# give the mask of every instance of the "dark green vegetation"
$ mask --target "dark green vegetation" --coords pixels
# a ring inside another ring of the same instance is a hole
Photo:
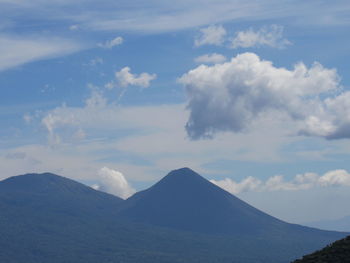
[[[294,261],[294,263],[349,263],[350,261],[350,236],[347,237],[341,240],[337,241],[330,245],[329,245],[321,250],[315,252],[309,255],[303,257],[302,259]]]
[[[0,182],[0,262],[12,263],[70,262],[79,263],[136,262],[134,263],[199,262],[276,263],[288,262],[320,248],[336,240],[345,237],[344,233],[318,230],[286,223],[270,216],[254,208],[209,182],[191,170],[184,168],[172,172],[151,188],[137,194],[125,201],[111,195],[100,192],[68,179],[52,174],[29,174],[10,178]]]

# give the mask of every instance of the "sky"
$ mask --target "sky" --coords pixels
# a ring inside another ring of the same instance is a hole
[[[273,0],[265,1],[221,0],[151,1],[91,0],[58,0],[46,1],[0,0],[0,179],[31,172],[52,172],[77,180],[95,188],[125,198],[152,185],[172,170],[188,166],[212,182],[260,209],[288,222],[299,223],[340,218],[350,214],[348,203],[350,196],[350,3],[344,0],[329,1]]]

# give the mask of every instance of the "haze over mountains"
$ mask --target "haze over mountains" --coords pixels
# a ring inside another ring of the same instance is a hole
[[[338,231],[350,232],[350,216],[345,216],[345,217],[337,219],[331,220],[325,220],[313,222],[309,222],[304,225],[306,225],[312,227],[323,229],[327,230]]]
[[[266,214],[258,210],[211,183],[190,169],[182,168],[171,172],[159,182],[147,190],[139,192],[125,201],[117,197],[97,191],[69,179],[52,174],[29,174],[10,178],[0,182],[0,227],[1,231],[0,242],[0,262],[56,262],[203,262],[239,262],[244,263],[263,262],[288,262],[346,236],[346,233],[319,230],[287,223]]]

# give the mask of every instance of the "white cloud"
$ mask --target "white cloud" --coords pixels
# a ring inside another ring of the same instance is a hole
[[[85,108],[81,108],[73,109],[68,107],[64,104],[60,107],[55,108],[44,116],[41,121],[42,125],[47,129],[49,142],[52,146],[53,145],[61,143],[61,137],[57,131],[61,130],[61,134],[64,134],[64,128],[68,127],[68,133],[70,138],[76,139],[83,139],[86,135],[82,127],[87,118],[96,119],[96,122],[99,117],[95,115],[101,112],[108,114],[108,110],[106,110],[107,101],[105,97],[98,91],[94,90],[89,98],[85,102]]]
[[[129,86],[130,85],[135,86],[139,86],[145,88],[149,87],[152,80],[156,79],[157,75],[156,74],[142,73],[138,75],[134,74],[133,74],[129,71],[132,70],[128,67],[123,67],[120,71],[115,73],[115,75],[119,85],[124,88]]]
[[[225,39],[226,34],[227,34],[225,29],[222,25],[217,26],[213,25],[205,28],[200,29],[200,33],[195,39],[194,45],[197,47],[204,45],[222,45]]]
[[[329,186],[338,185],[350,186],[350,174],[345,170],[335,170],[333,171],[327,172],[326,174],[319,178],[318,183],[322,186]]]
[[[48,133],[48,141],[50,145],[59,144],[63,142],[77,142],[79,138],[95,136],[100,137],[106,136],[116,131],[120,131],[126,130],[130,133],[139,130],[143,133],[149,130],[154,130],[157,126],[160,130],[170,125],[173,129],[175,124],[182,129],[183,123],[174,122],[174,119],[167,119],[167,115],[180,114],[184,112],[179,110],[184,105],[172,105],[140,107],[122,107],[113,102],[108,103],[107,98],[98,90],[92,90],[91,96],[86,99],[84,107],[70,107],[64,104],[45,113],[41,119],[41,123]],[[84,136],[75,136],[79,134],[84,134]]]
[[[124,199],[128,198],[136,192],[136,190],[129,185],[129,184],[122,173],[118,171],[105,167],[104,167],[99,170],[98,175],[98,183],[92,186],[94,188],[97,190],[103,191],[117,196]]]
[[[301,139],[289,136],[289,127],[274,119],[268,118],[259,120],[255,129],[247,133],[233,134],[220,134],[212,140],[191,141],[187,138],[184,126],[188,117],[184,104],[128,107],[119,105],[114,102],[109,102],[99,91],[94,91],[89,99],[85,100],[85,105],[78,107],[63,105],[42,114],[41,121],[43,126],[47,132],[50,145],[54,148],[66,148],[69,153],[88,159],[80,162],[82,167],[94,165],[101,167],[96,160],[114,160],[103,164],[108,167],[117,165],[128,170],[120,170],[129,174],[129,170],[136,170],[139,176],[147,174],[151,179],[154,166],[162,175],[175,168],[188,166],[201,172],[208,172],[201,167],[204,163],[210,163],[219,160],[226,159],[229,155],[231,160],[256,161],[283,161],[286,157],[280,150],[282,146]],[[136,162],[128,163],[135,158],[144,161],[140,164]],[[60,164],[69,169],[63,162],[49,165],[56,167]],[[30,123],[35,126],[37,117]],[[116,158],[120,154],[126,158]],[[212,152],[216,152],[214,160]],[[68,174],[74,174],[75,169]],[[348,148],[341,150],[346,152]],[[47,156],[41,154],[41,158]]]
[[[207,54],[200,56],[196,58],[195,57],[195,62],[198,63],[213,63],[213,64],[225,62],[226,61],[226,57],[221,54],[215,53],[211,53],[213,54]]]
[[[76,52],[84,48],[84,47],[77,43],[70,40],[59,38],[51,38],[49,39],[31,36],[32,37],[21,37],[5,35],[0,35],[0,71],[15,67],[20,65],[39,60],[57,57],[65,55]]]
[[[121,45],[123,42],[124,41],[123,38],[118,36],[118,37],[115,38],[111,40],[107,41],[104,43],[99,43],[98,46],[102,48],[111,49],[116,46]]]
[[[74,31],[79,30],[79,25],[76,24],[74,25],[69,26],[69,30]]]
[[[231,48],[247,48],[256,47],[267,46],[275,48],[284,48],[292,43],[283,37],[283,27],[278,25],[272,25],[269,27],[263,27],[259,30],[255,31],[251,28],[245,31],[241,31],[237,32],[231,43]]]
[[[103,167],[115,168],[132,180],[141,181],[149,185],[158,180],[172,169],[188,166],[203,174],[230,174],[228,167],[204,168],[205,164],[224,159],[234,161],[248,160],[257,162],[288,161],[296,157],[294,152],[287,154],[280,149],[301,138],[295,138],[287,135],[286,126],[275,123],[273,119],[262,120],[262,126],[246,134],[220,134],[212,140],[189,141],[183,128],[188,116],[183,104],[177,105],[134,106],[127,107],[118,105],[112,102],[108,103],[106,98],[97,92],[85,101],[85,106],[62,106],[44,113],[44,118],[51,115],[52,121],[50,125],[53,137],[59,137],[61,143],[53,145],[46,146],[45,133],[38,134],[38,139],[42,140],[42,145],[25,145],[11,149],[7,148],[0,150],[0,175],[6,176],[22,174],[30,171],[41,172],[50,171],[74,179],[91,181],[96,179],[96,171]],[[349,151],[350,143],[339,141],[330,142],[317,139],[313,139],[318,141],[317,148],[324,149],[322,144],[329,144],[332,149],[342,150],[346,155]],[[25,153],[25,159],[10,159],[6,158],[7,153]],[[46,132],[36,128],[38,117],[34,116],[30,125],[38,132]],[[252,182],[247,181],[245,188],[255,186]],[[83,132],[80,138],[78,133]]]
[[[328,139],[350,138],[350,92],[345,92],[335,95],[340,92],[339,78],[335,69],[328,69],[316,62],[309,69],[302,63],[296,64],[292,70],[276,67],[269,61],[261,60],[255,53],[244,53],[236,56],[228,62],[211,66],[201,65],[182,76],[179,80],[186,88],[188,99],[187,109],[191,112],[186,127],[189,136],[194,139],[212,137],[215,133],[228,131],[235,132],[245,132],[261,118],[279,118],[284,119],[284,123],[293,122],[295,127],[294,133],[299,134],[324,137]]]
[[[237,182],[229,178],[226,178],[222,180],[209,180],[214,184],[233,194],[238,194],[244,192],[249,192],[253,191],[257,192],[272,191],[288,191],[307,190],[316,187],[346,186],[350,186],[350,174],[345,170],[334,170],[328,172],[321,176],[314,173],[308,173],[296,175],[291,181],[285,181],[283,176],[278,175],[270,177],[265,182],[259,179],[254,177],[248,177],[239,182]]]
[[[240,182],[236,182],[228,178],[221,180],[215,181],[217,180],[210,180],[212,183],[216,185],[233,194],[237,194],[242,192],[255,191],[259,189],[262,183],[259,179],[250,176],[246,178]]]

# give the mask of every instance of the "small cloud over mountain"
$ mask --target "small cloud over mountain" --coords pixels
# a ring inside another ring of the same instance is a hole
[[[98,175],[98,183],[93,185],[92,187],[97,190],[99,190],[115,195],[124,199],[128,198],[136,192],[136,190],[132,187],[130,185],[122,173],[118,171],[105,167],[104,167],[99,170]]]

